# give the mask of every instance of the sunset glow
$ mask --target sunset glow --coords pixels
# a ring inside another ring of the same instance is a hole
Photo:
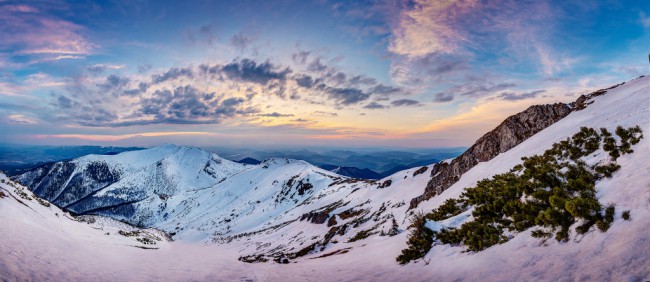
[[[0,2],[0,124],[4,130],[0,142],[27,144],[108,144],[148,146],[172,142],[188,145],[260,145],[401,146],[412,147],[467,146],[506,117],[535,104],[574,101],[579,95],[647,73],[648,47],[650,43],[650,2],[625,0],[626,5],[592,1],[536,1],[420,0],[347,2],[307,1],[132,2],[94,3]]]

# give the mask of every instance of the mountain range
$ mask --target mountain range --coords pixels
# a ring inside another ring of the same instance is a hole
[[[461,198],[466,190],[500,174],[514,171],[523,158],[541,154],[587,127],[619,132],[617,127],[631,128],[638,125],[645,133],[650,132],[650,77],[641,77],[630,82],[582,96],[573,103],[533,106],[507,119],[459,156],[396,172],[376,180],[362,179],[338,174],[370,173],[341,167],[319,167],[305,161],[286,158],[270,158],[258,163],[249,160],[244,164],[199,148],[168,145],[111,155],[89,155],[71,160],[46,164],[11,178],[1,175],[0,206],[0,233],[6,236],[0,243],[0,277],[40,279],[60,269],[78,269],[58,275],[72,279],[83,279],[248,280],[312,280],[318,277],[330,280],[500,280],[617,280],[640,281],[650,279],[650,247],[645,236],[650,230],[649,166],[650,142],[647,137],[629,147],[633,150],[612,161],[602,147],[575,162],[589,164],[614,163],[619,169],[606,178],[598,179],[594,187],[599,202],[616,205],[611,227],[605,233],[592,228],[582,233],[573,232],[567,241],[535,238],[531,229],[506,232],[501,242],[481,251],[467,251],[463,243],[453,244],[434,240],[416,261],[400,267],[395,259],[416,234],[414,218],[422,211],[440,210],[447,200]],[[428,219],[424,225],[431,231],[453,230],[474,219],[477,205],[452,214],[441,220]]]

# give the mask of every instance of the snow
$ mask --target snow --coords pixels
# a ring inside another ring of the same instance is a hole
[[[351,243],[345,242],[359,231],[380,223],[372,220],[341,236],[334,237],[339,243],[330,243],[325,251],[307,255],[287,265],[268,263],[249,264],[237,261],[238,256],[260,253],[277,248],[296,251],[320,239],[330,229],[326,225],[297,220],[301,215],[341,200],[347,204],[334,210],[332,214],[352,208],[377,211],[384,205],[389,206],[385,214],[392,214],[403,230],[408,226],[408,201],[423,192],[430,177],[431,165],[425,173],[412,176],[418,168],[402,171],[378,181],[351,181],[301,161],[281,159],[270,159],[257,166],[244,166],[225,161],[215,168],[223,169],[226,180],[215,184],[201,180],[195,160],[215,157],[194,149],[171,145],[105,157],[111,163],[135,174],[129,182],[149,174],[144,170],[162,160],[167,175],[172,178],[178,189],[166,202],[170,213],[168,219],[157,218],[153,222],[156,228],[169,231],[183,225],[174,242],[158,242],[155,250],[135,249],[136,240],[113,233],[131,228],[113,220],[99,219],[92,225],[71,220],[54,206],[47,208],[34,201],[24,201],[29,208],[10,197],[0,198],[0,276],[5,280],[84,280],[98,281],[121,280],[133,281],[176,280],[304,281],[309,280],[345,281],[454,281],[584,280],[595,281],[644,281],[650,279],[650,212],[650,166],[647,161],[650,154],[650,77],[645,77],[624,84],[595,99],[586,109],[574,112],[516,147],[470,170],[445,192],[421,204],[418,209],[429,210],[460,194],[480,180],[507,171],[520,162],[521,157],[541,153],[555,142],[570,136],[582,126],[615,128],[618,124],[627,127],[641,125],[646,137],[634,147],[635,152],[617,159],[622,168],[610,178],[596,184],[601,202],[616,204],[616,220],[607,232],[591,231],[566,243],[532,238],[529,231],[517,234],[509,241],[477,253],[464,252],[462,247],[435,245],[423,260],[400,267],[394,259],[406,245],[407,231],[392,237],[377,235]],[[315,186],[303,195],[296,194],[296,183],[290,188],[294,199],[276,202],[285,182],[297,175]],[[429,228],[457,226],[470,219],[471,210],[441,222],[426,222]],[[234,235],[282,225],[250,236],[232,239]],[[348,253],[316,258],[322,254],[349,248]],[[0,184],[2,191],[17,197],[12,186]],[[631,210],[631,221],[623,221],[619,215],[626,210]],[[158,206],[160,199],[152,197],[152,202],[141,204],[151,207]],[[387,180],[393,181],[389,187],[377,188]],[[87,156],[77,161],[90,161],[99,156]],[[377,230],[390,228],[390,220]],[[214,243],[230,238],[227,244]]]
[[[436,221],[428,220],[425,224],[425,226],[433,231],[437,232],[443,229],[458,228],[464,223],[472,220],[472,214],[473,210],[471,208],[457,215],[441,221]]]

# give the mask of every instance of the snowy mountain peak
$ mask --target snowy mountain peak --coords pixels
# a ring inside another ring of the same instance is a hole
[[[265,166],[264,165],[272,166],[270,165],[282,165],[295,164],[299,164],[307,166],[311,166],[312,165],[302,160],[291,159],[287,158],[270,158],[265,160],[259,165]]]

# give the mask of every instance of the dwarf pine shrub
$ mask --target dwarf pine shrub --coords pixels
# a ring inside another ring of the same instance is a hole
[[[480,251],[491,246],[508,241],[505,231],[520,232],[533,228],[532,236],[538,238],[553,237],[560,242],[568,241],[573,224],[581,222],[575,229],[576,234],[585,234],[595,225],[602,232],[607,231],[614,219],[615,209],[613,205],[605,207],[597,200],[595,185],[598,180],[611,177],[620,167],[616,162],[617,158],[624,154],[633,153],[632,146],[638,143],[643,137],[640,126],[625,129],[619,125],[615,131],[617,138],[604,127],[599,130],[583,127],[571,137],[556,143],[542,154],[522,158],[522,164],[517,165],[509,171],[478,182],[475,187],[468,188],[458,199],[450,199],[436,209],[426,214],[418,214],[413,216],[407,248],[396,259],[402,264],[424,257],[429,250],[435,238],[439,243],[464,246],[467,251]],[[473,220],[465,223],[457,228],[449,228],[434,232],[425,227],[426,220],[441,221],[457,215],[471,208],[475,209],[472,212]],[[609,160],[589,165],[583,158],[595,153],[602,148],[610,156]],[[622,216],[629,218],[629,211]]]

